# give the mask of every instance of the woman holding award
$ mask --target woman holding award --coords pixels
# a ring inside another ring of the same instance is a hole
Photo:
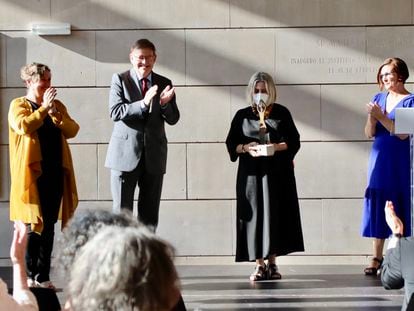
[[[239,110],[233,118],[226,142],[231,161],[239,160],[236,189],[237,203],[237,236],[236,261],[256,261],[255,271],[250,275],[250,280],[257,281],[268,279],[280,279],[281,275],[276,264],[276,257],[304,250],[299,208],[294,171],[293,159],[300,147],[299,135],[291,115],[287,108],[275,102],[276,98],[276,89],[272,78],[268,73],[258,72],[251,77],[247,89],[247,100],[251,106]]]

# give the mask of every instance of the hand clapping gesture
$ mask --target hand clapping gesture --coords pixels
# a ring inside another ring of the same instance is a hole
[[[144,97],[144,102],[146,106],[148,106],[150,105],[152,100],[157,93],[158,89],[158,85],[153,85],[153,86],[149,88]]]
[[[44,91],[42,106],[49,110],[53,109],[55,108],[54,104],[54,100],[57,94],[57,90],[55,88],[51,87],[47,89],[46,89],[45,93]]]
[[[161,92],[160,99],[160,103],[162,106],[168,103],[173,97],[175,93],[175,87],[168,86]]]
[[[376,103],[373,103],[371,102],[367,104],[367,111],[370,116],[375,120],[377,120],[383,116],[383,113],[380,106]]]

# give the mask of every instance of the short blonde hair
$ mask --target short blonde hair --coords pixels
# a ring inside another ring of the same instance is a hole
[[[34,63],[24,65],[21,69],[20,72],[20,76],[22,80],[26,82],[29,81],[37,81],[44,75],[46,71],[51,71],[49,67],[46,65],[40,63],[32,62]]]
[[[276,98],[277,94],[275,84],[272,77],[268,73],[262,72],[257,72],[252,75],[250,79],[246,90],[246,94],[247,100],[250,104],[251,105],[253,105],[254,100],[253,102],[254,89],[257,83],[260,82],[264,82],[266,86],[266,88],[268,95],[268,100],[266,104],[266,105],[273,104],[276,100]]]

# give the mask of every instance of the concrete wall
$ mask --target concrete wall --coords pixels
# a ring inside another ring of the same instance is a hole
[[[95,207],[110,208],[109,171],[102,166],[112,127],[107,110],[110,78],[112,74],[129,68],[128,51],[130,44],[138,38],[147,37],[155,43],[158,49],[156,71],[171,78],[177,87],[177,100],[183,117],[176,126],[167,128],[169,143],[168,170],[162,197],[159,234],[175,245],[179,256],[233,256],[235,246],[235,180],[236,164],[230,162],[224,143],[231,119],[236,110],[246,105],[244,98],[245,85],[253,72],[261,70],[272,73],[278,86],[278,102],[287,106],[291,111],[301,134],[302,147],[295,161],[306,250],[305,255],[362,255],[370,253],[370,242],[359,235],[363,193],[365,189],[367,160],[371,143],[364,138],[365,105],[377,90],[375,83],[376,69],[384,58],[395,55],[405,59],[413,72],[414,52],[413,0],[373,0],[139,0],[102,1],[58,0],[2,0],[0,14],[0,176],[0,257],[7,257],[12,230],[8,218],[9,181],[7,112],[10,100],[25,93],[18,71],[23,64],[34,61],[47,63],[52,69],[54,85],[58,87],[58,96],[67,106],[71,114],[81,125],[81,132],[71,143],[81,204],[80,208]],[[30,33],[32,22],[69,22],[72,26],[71,36],[37,36]]]

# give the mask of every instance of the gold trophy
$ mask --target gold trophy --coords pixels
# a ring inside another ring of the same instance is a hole
[[[256,149],[258,156],[273,156],[274,152],[274,148],[273,144],[270,144],[269,137],[266,126],[265,121],[266,104],[261,100],[260,100],[256,107],[257,111],[259,115],[259,145],[256,146]]]

